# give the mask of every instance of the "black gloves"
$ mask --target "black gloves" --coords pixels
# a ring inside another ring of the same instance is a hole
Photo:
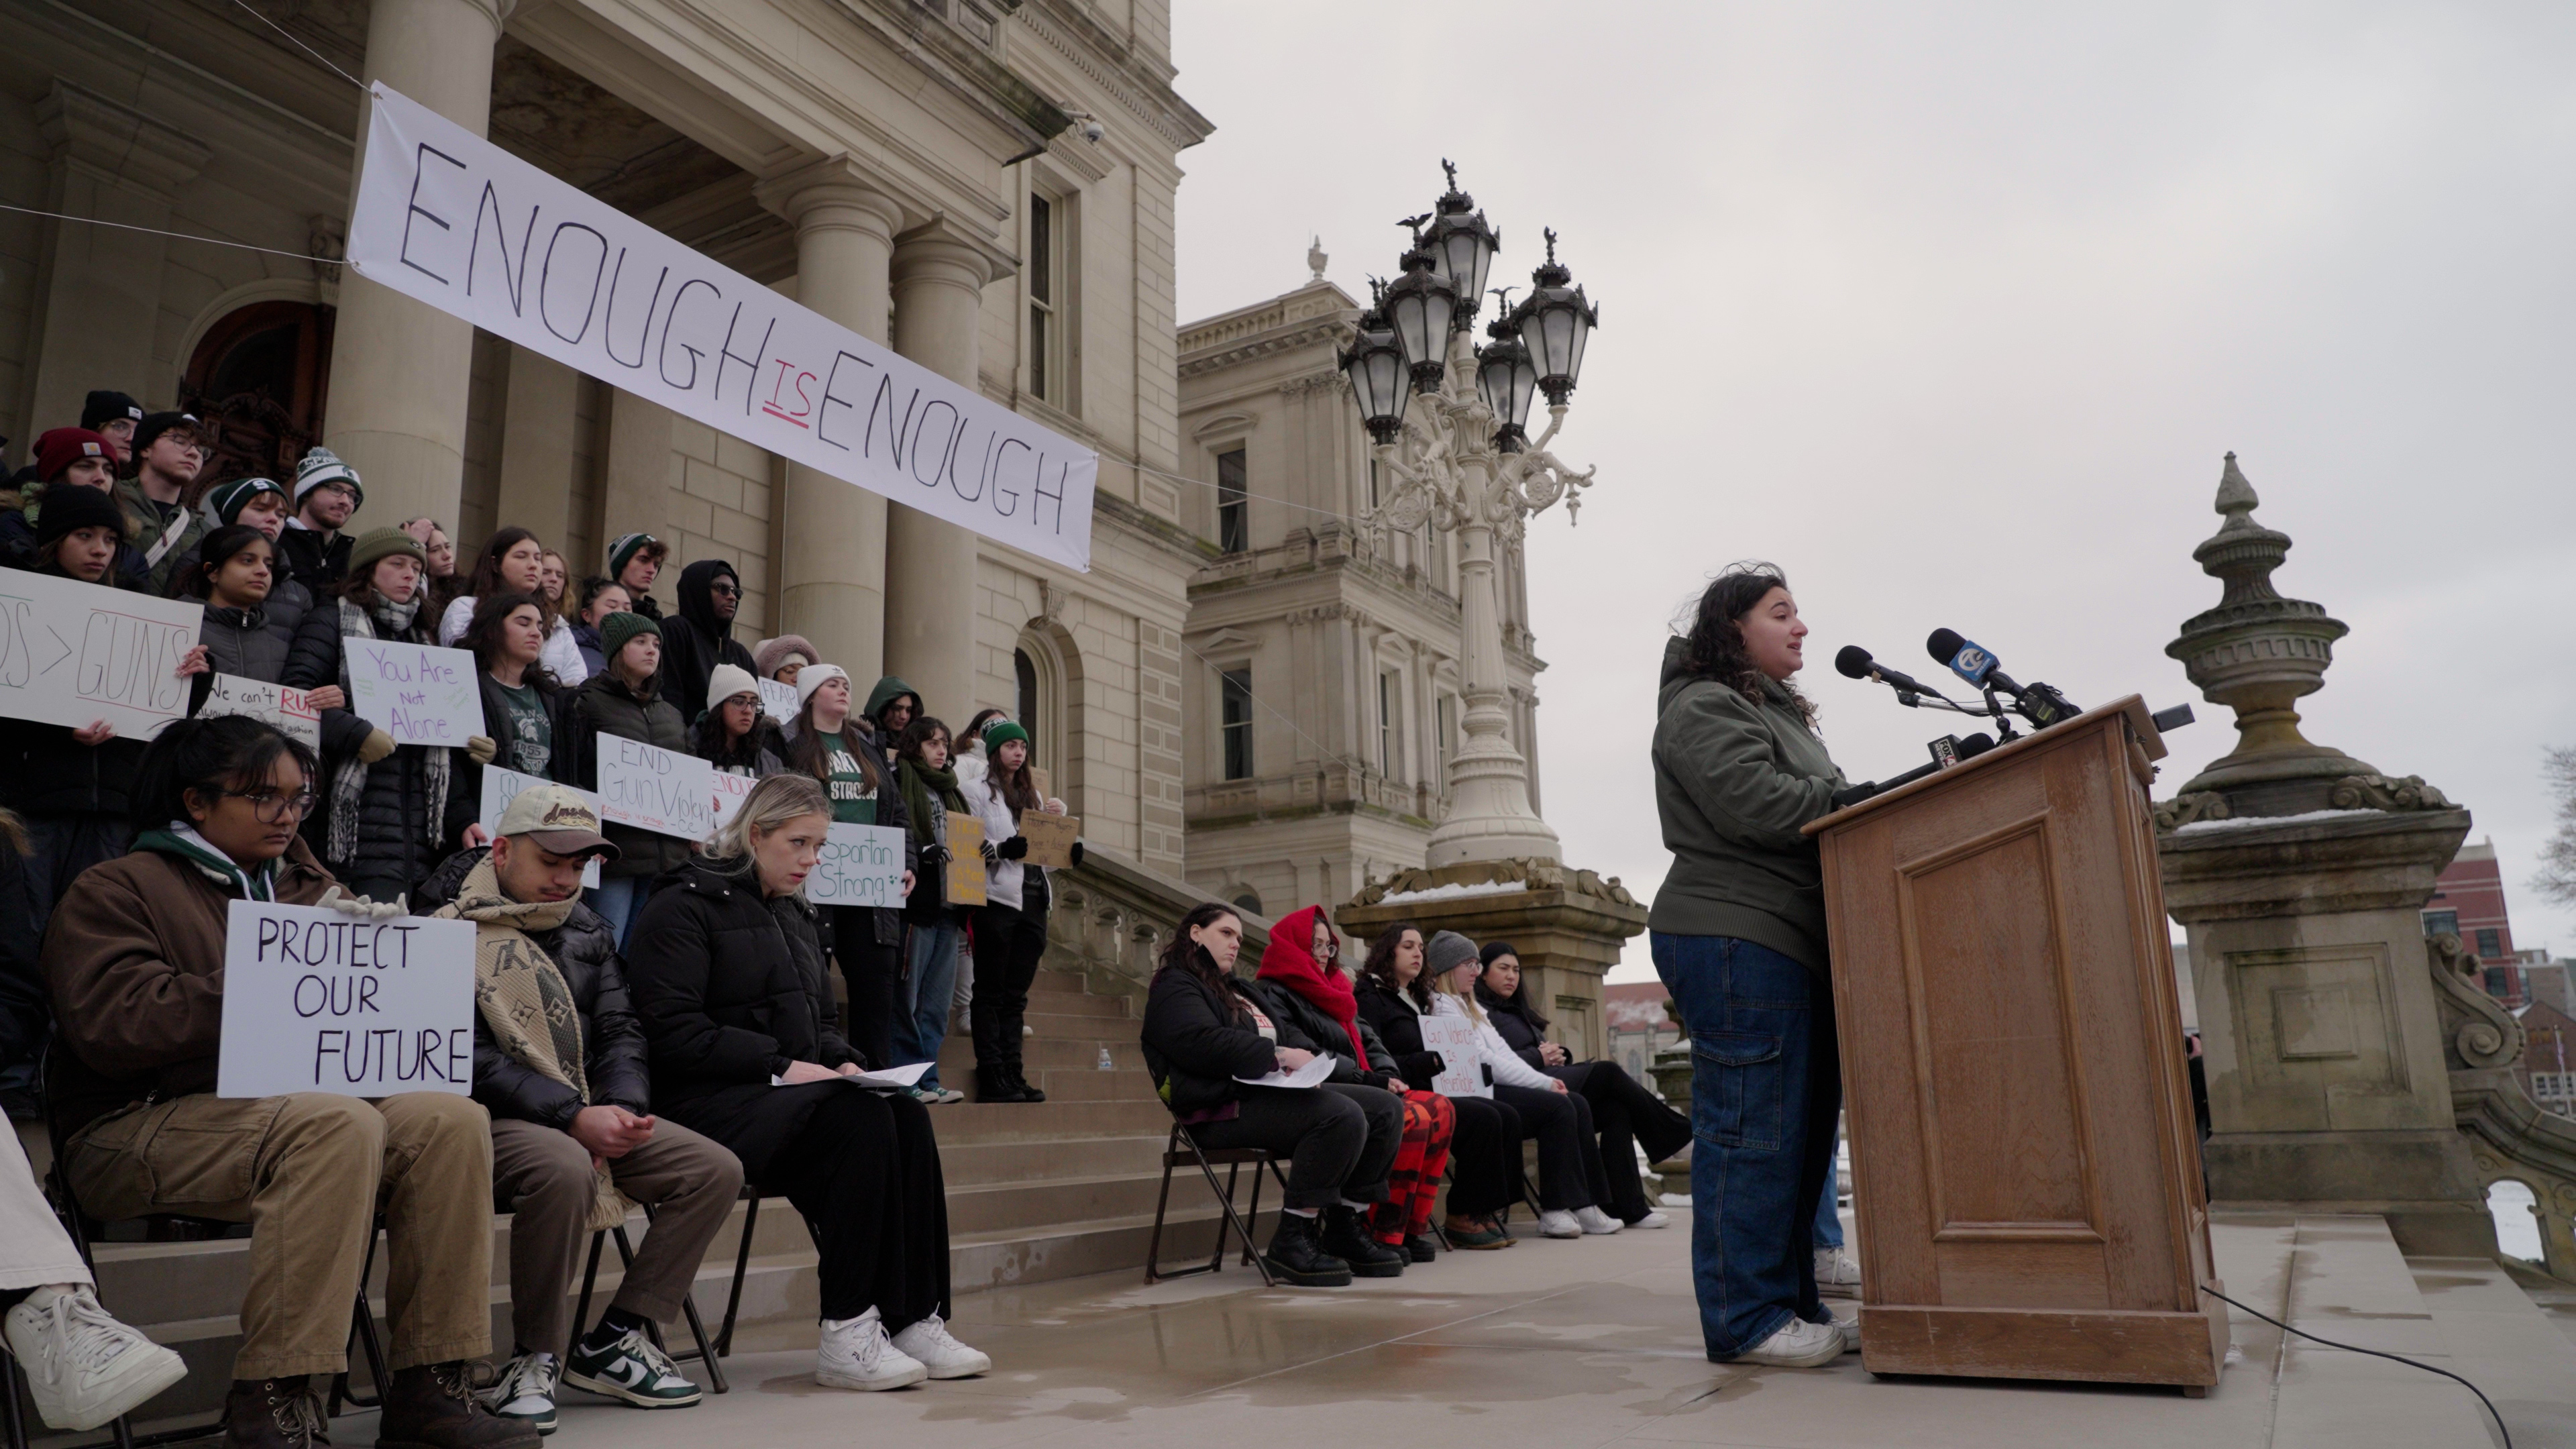
[[[998,844],[994,851],[1001,860],[1019,860],[1025,858],[1029,849],[1029,843],[1026,837],[1016,835]]]
[[[1069,846],[1069,859],[1071,865],[1077,867],[1082,864],[1085,853],[1085,848],[1082,840],[1078,839]]]
[[[988,866],[997,863],[1000,858],[995,845],[990,839],[980,842],[980,855]]]
[[[934,868],[945,864],[950,858],[950,853],[944,845],[934,844],[923,846],[919,852],[919,864],[924,869]]]

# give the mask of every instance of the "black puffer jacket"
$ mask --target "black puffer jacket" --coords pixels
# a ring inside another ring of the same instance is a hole
[[[1223,997],[1194,971],[1166,966],[1153,977],[1140,1035],[1144,1060],[1165,1105],[1183,1122],[1233,1115],[1228,1109],[1239,1097],[1238,1077],[1261,1077],[1277,1069],[1277,1048],[1321,1049],[1288,1021],[1273,1017],[1276,1042],[1264,1038],[1253,1025],[1245,1005],[1261,1006],[1244,981],[1230,977]]]
[[[396,879],[408,889],[422,881],[455,846],[455,835],[446,829],[450,808],[459,802],[455,763],[465,761],[465,753],[424,746],[401,746],[372,765],[361,764],[355,755],[374,727],[346,707],[323,711],[320,726],[325,767],[320,799],[307,823],[307,838],[333,875],[342,881]],[[289,650],[283,685],[301,690],[341,685],[344,646],[338,598],[326,598],[306,615]],[[334,785],[343,771],[364,770],[354,846],[345,858],[333,858],[327,847]],[[398,638],[419,644],[434,644],[432,621],[424,602],[410,629],[398,636],[379,631],[369,637]],[[432,753],[448,753],[452,768],[447,798],[432,798]]]
[[[676,588],[678,616],[661,621],[663,651],[660,675],[663,686],[686,722],[694,723],[705,709],[711,672],[719,664],[732,663],[757,677],[756,663],[749,649],[731,636],[732,622],[717,617],[711,587],[719,576],[740,583],[734,566],[725,560],[699,560],[684,567]]]
[[[595,792],[597,786],[597,736],[603,733],[684,754],[689,752],[687,732],[678,710],[658,694],[639,694],[624,684],[612,670],[584,681],[565,708],[559,732],[556,779]],[[619,860],[602,865],[605,878],[654,878],[685,863],[691,855],[688,841],[615,823],[607,823],[602,832],[622,853]]]
[[[312,599],[320,601],[335,593],[346,576],[356,538],[345,528],[325,542],[322,533],[290,524],[279,533],[276,543],[288,577],[305,587]]]
[[[645,1036],[633,1009],[611,926],[578,900],[564,924],[552,930],[526,933],[554,962],[569,987],[580,1016],[590,1105],[614,1105],[648,1116],[651,1098]],[[566,1130],[584,1103],[570,1086],[539,1074],[501,1051],[477,1012],[473,1096],[496,1118],[512,1118]],[[451,903],[467,877],[491,852],[480,847],[453,855],[422,885],[413,902],[414,914],[428,914]]]
[[[1292,1026],[1299,1035],[1315,1044],[1312,1049],[1333,1054],[1337,1062],[1330,1080],[1402,1091],[1401,1081],[1389,1066],[1393,1056],[1364,1019],[1356,1021],[1371,1068],[1361,1070],[1349,1035],[1338,1024],[1296,991],[1279,982],[1255,980],[1245,986],[1276,1025]]]
[[[722,874],[694,860],[663,879],[635,920],[625,961],[626,975],[650,1050],[657,1110],[733,1149],[756,1180],[803,1122],[800,1114],[763,1110],[771,1079],[797,1060],[833,1067],[865,1061],[832,1026],[832,998],[813,907],[796,895],[765,900],[755,878]]]
[[[459,750],[452,758],[454,777],[447,811],[446,840],[459,841],[466,826],[480,821],[484,766],[474,763],[466,753]],[[572,692],[555,686],[551,680],[530,675],[529,682],[534,685],[549,722],[552,750],[546,768],[536,773],[547,779],[563,783],[569,725],[569,706]],[[514,770],[509,709],[496,683],[487,672],[477,674],[484,719],[481,733],[496,742],[495,764]]]
[[[275,683],[282,682],[292,639],[272,629],[265,606],[236,609],[208,603],[203,612],[199,641],[207,648],[210,671]]]
[[[1414,1090],[1427,1091],[1445,1063],[1439,1053],[1425,1049],[1420,1030],[1420,1015],[1406,1002],[1373,978],[1362,977],[1355,986],[1357,1020],[1377,1033],[1388,1050],[1394,1067]],[[1371,1058],[1373,1065],[1378,1060],[1372,1047]]]
[[[1540,1047],[1545,1038],[1545,1027],[1525,1002],[1525,990],[1506,1000],[1486,989],[1480,982],[1475,989],[1476,1000],[1507,1045],[1531,1067],[1544,1069],[1546,1065]]]

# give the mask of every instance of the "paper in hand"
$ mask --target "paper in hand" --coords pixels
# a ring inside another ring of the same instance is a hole
[[[885,1088],[906,1089],[915,1086],[932,1064],[925,1062],[876,1071],[839,1075],[836,1080],[859,1086]],[[782,1077],[773,1076],[770,1083],[774,1087],[787,1085]]]
[[[1331,1053],[1317,1054],[1304,1066],[1293,1072],[1275,1071],[1263,1077],[1237,1077],[1237,1081],[1245,1084],[1298,1089],[1308,1089],[1319,1085],[1329,1078],[1334,1068],[1335,1058]]]

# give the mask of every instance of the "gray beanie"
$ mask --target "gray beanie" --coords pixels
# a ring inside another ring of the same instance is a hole
[[[1463,965],[1474,964],[1479,960],[1476,942],[1454,931],[1442,930],[1434,933],[1426,947],[1425,956],[1426,969],[1435,977]]]

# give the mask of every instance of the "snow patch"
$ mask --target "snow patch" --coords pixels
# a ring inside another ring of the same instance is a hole
[[[2254,827],[2299,824],[2358,817],[2383,815],[2389,812],[2370,809],[2328,809],[2285,816],[2259,816],[2237,817],[2220,820],[2197,820],[2178,827],[2173,833],[2177,835],[2214,832]]]
[[[1419,890],[1389,893],[1376,904],[1387,905],[1520,893],[1527,891],[1526,881],[1447,884]]]

